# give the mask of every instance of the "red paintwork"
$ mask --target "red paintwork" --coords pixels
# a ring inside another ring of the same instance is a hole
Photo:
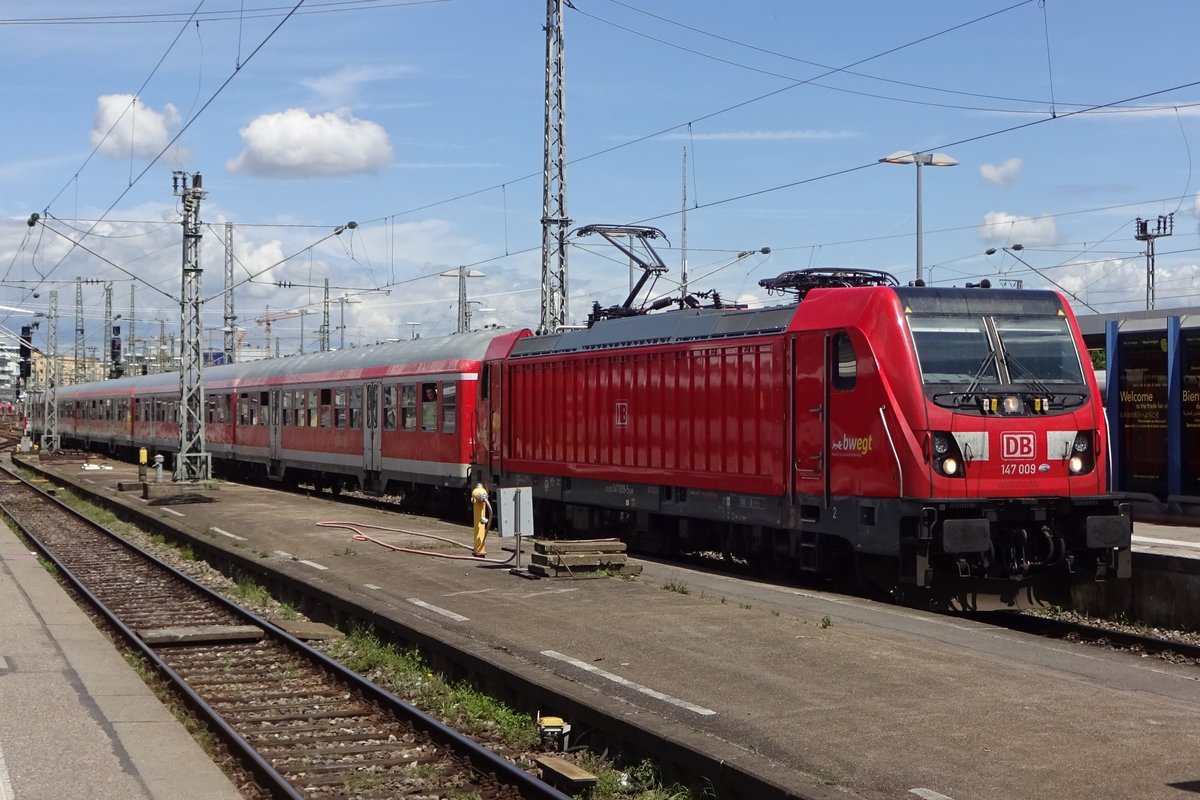
[[[996,497],[1095,495],[1105,493],[1105,419],[1099,402],[1093,399],[1071,413],[1017,418],[957,414],[931,403],[923,393],[915,350],[898,296],[887,287],[814,289],[798,307],[787,332],[752,337],[555,354],[507,361],[504,368],[503,465],[506,471],[778,496],[785,494],[884,497]],[[936,475],[929,457],[929,430],[988,432],[992,458],[965,465],[965,479]],[[1046,453],[1046,431],[1096,430],[1096,469],[1080,477],[1069,477],[1063,457]],[[1050,471],[1031,477],[1002,476],[999,433],[1013,430],[1034,431],[1040,446],[1036,462],[1050,464]],[[825,386],[827,336],[842,331],[849,336],[858,358],[855,385],[848,392]],[[1068,305],[1064,303],[1080,354],[1087,353]],[[820,412],[829,389],[828,443]],[[1099,396],[1091,369],[1084,369],[1092,399]]]

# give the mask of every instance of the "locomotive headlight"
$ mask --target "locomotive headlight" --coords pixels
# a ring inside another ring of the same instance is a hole
[[[1070,448],[1064,455],[1068,455],[1067,462],[1068,470],[1071,475],[1077,475],[1089,473],[1095,468],[1096,457],[1093,438],[1094,432],[1090,431],[1078,431]]]
[[[1018,396],[1008,396],[1004,398],[1003,405],[1004,413],[1009,415],[1018,414],[1023,410],[1023,404],[1021,398]]]
[[[932,459],[932,466],[936,474],[947,477],[962,477],[965,463],[962,450],[953,434],[946,431],[931,432]]]

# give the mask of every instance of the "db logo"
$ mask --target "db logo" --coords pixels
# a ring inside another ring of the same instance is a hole
[[[615,408],[615,417],[614,422],[616,427],[621,428],[629,427],[629,405],[628,401],[616,401]]]
[[[1031,432],[1006,432],[1001,435],[1001,450],[1003,459],[1012,460],[1032,460],[1036,458],[1035,445],[1036,441],[1035,434]]]

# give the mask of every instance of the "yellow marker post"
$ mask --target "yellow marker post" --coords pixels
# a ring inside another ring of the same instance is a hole
[[[486,555],[486,547],[485,543],[487,531],[492,513],[488,490],[481,483],[477,483],[470,496],[473,507],[474,530],[473,555],[477,557],[482,557]]]

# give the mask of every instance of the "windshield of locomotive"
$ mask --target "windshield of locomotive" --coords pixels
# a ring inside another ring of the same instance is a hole
[[[1001,384],[1001,375],[1007,373],[1005,383],[1016,385],[1083,384],[1083,378],[1075,341],[1065,319],[1061,317],[988,317],[949,315],[925,316],[910,313],[908,319],[925,384],[965,384],[977,386]]]

